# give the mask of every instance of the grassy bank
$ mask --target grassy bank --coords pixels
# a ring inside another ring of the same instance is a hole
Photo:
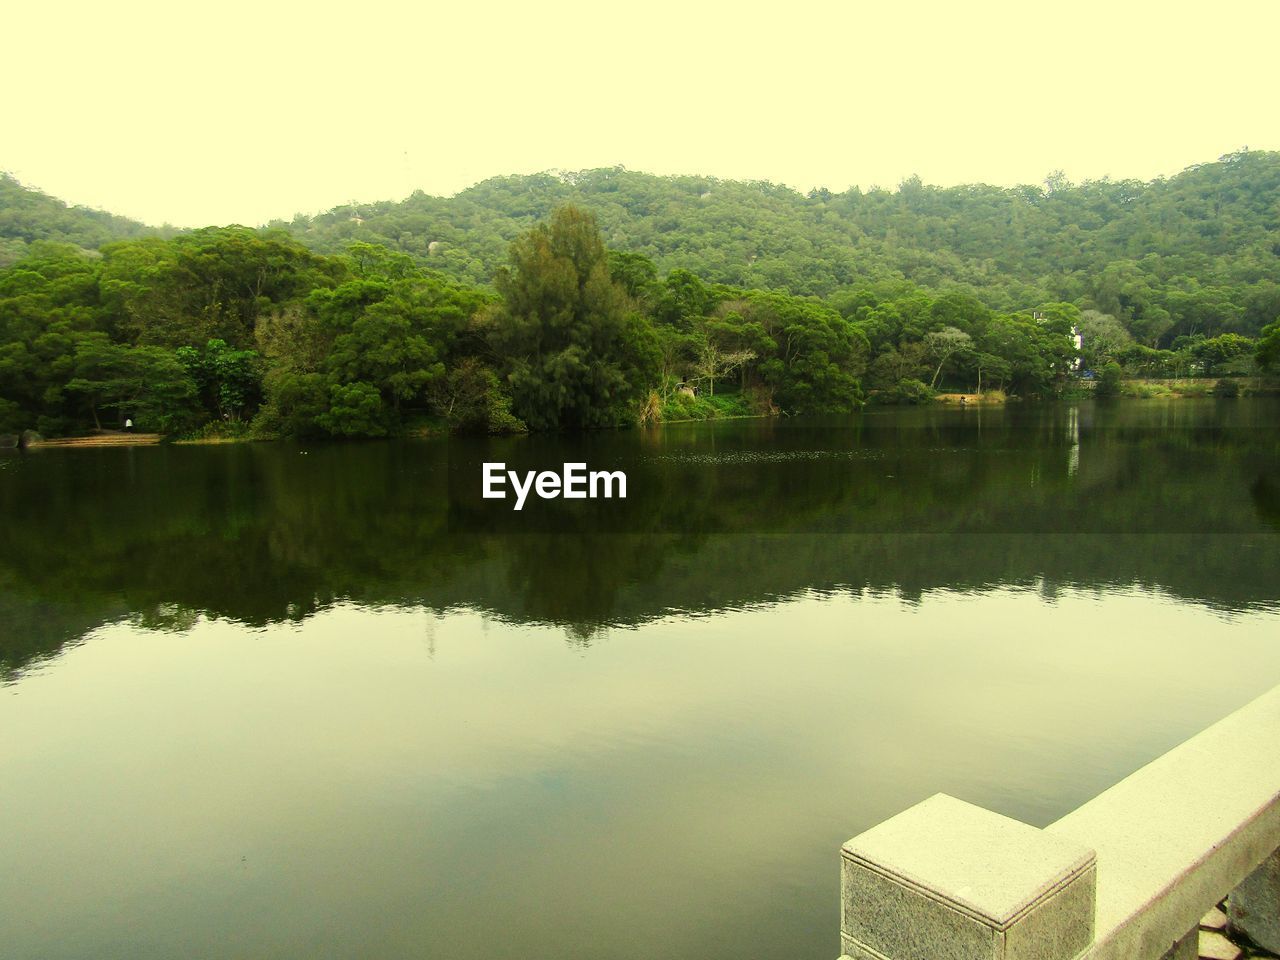
[[[992,390],[979,393],[938,393],[935,398],[936,402],[944,404],[971,405],[1000,405],[1008,402],[1008,395],[1002,390]]]
[[[736,391],[726,391],[716,395],[699,394],[695,397],[677,392],[660,403],[659,422],[676,422],[744,418],[768,415],[771,411],[758,409],[743,393]]]
[[[1273,395],[1280,392],[1280,384],[1270,383],[1256,377],[1239,377],[1235,378],[1196,378],[1127,380],[1121,381],[1119,396],[1138,399],[1191,399],[1212,396],[1227,397],[1242,396]]]
[[[160,443],[164,438],[162,434],[152,433],[130,433],[122,432],[98,434],[86,436],[37,440],[27,443],[28,449],[64,447],[109,447],[154,445]]]

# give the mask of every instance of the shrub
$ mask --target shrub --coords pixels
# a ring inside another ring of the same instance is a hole
[[[505,434],[526,432],[527,426],[512,414],[512,397],[505,391],[495,372],[473,358],[467,358],[451,371],[433,391],[433,405],[454,431],[460,433]]]
[[[925,404],[932,403],[935,397],[935,393],[930,387],[919,380],[908,378],[902,378],[892,387],[879,391],[874,398],[875,402],[879,404]]]
[[[197,428],[189,430],[182,435],[181,440],[224,440],[247,439],[251,434],[250,422],[242,421],[224,421],[216,420],[208,422]]]
[[[0,433],[17,433],[24,427],[28,425],[24,415],[18,404],[0,397]]]
[[[649,425],[659,422],[662,418],[663,403],[660,394],[655,390],[651,390],[642,403],[637,418],[639,425]]]
[[[1141,399],[1166,398],[1173,396],[1172,390],[1164,384],[1127,381],[1122,386],[1122,393],[1126,396]]]
[[[702,395],[692,397],[677,393],[661,404],[661,419],[666,422],[686,420],[705,420],[753,416],[753,411],[747,398],[740,393],[722,394],[713,397]]]
[[[317,423],[334,435],[375,437],[387,435],[386,414],[378,389],[366,382],[357,381],[349,384],[335,384],[330,387],[330,404],[328,410],[316,418]]]
[[[1098,377],[1095,395],[1102,398],[1118,396],[1121,390],[1123,371],[1119,364],[1113,361],[1103,367]]]
[[[1215,384],[1213,390],[1214,396],[1228,398],[1234,398],[1240,396],[1240,388],[1237,381],[1229,379],[1220,379]]]

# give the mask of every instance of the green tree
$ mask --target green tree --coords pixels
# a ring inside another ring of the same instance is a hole
[[[1117,396],[1120,391],[1123,372],[1119,364],[1112,360],[1104,366],[1099,374],[1095,391],[1097,397],[1106,398]]]
[[[1218,336],[1198,341],[1191,345],[1190,353],[1193,358],[1203,365],[1202,375],[1206,377],[1213,376],[1214,371],[1219,367],[1250,352],[1254,346],[1254,341],[1238,334],[1226,333]]]
[[[848,412],[862,402],[861,376],[866,370],[869,348],[866,335],[838,313],[817,301],[774,293],[769,294],[753,291],[747,297],[766,334],[777,345],[774,354],[758,364],[759,374],[779,407],[790,414]]]
[[[96,427],[102,428],[101,413],[107,410],[115,410],[117,423],[122,424],[126,417],[135,420],[140,427],[167,430],[185,428],[193,423],[197,405],[197,388],[188,371],[171,352],[155,347],[132,348],[110,342],[103,333],[83,335],[76,344],[74,377],[65,384],[65,391],[84,397]]]
[[[1280,367],[1280,319],[1263,328],[1255,348],[1255,359],[1261,369],[1270,372]]]
[[[455,431],[466,433],[500,434],[521,432],[526,428],[511,412],[511,398],[504,391],[495,372],[475,358],[468,357],[463,359],[432,387],[434,405],[438,413],[445,418]]]
[[[533,228],[511,244],[510,268],[500,272],[495,280],[504,302],[495,317],[490,336],[512,395],[514,413],[534,430],[585,428],[615,425],[632,420],[640,399],[656,378],[657,344],[638,317],[627,309],[627,294],[611,277],[607,256],[593,217],[578,207],[559,207],[548,223]]]
[[[432,380],[442,375],[444,369],[436,349],[424,334],[418,331],[402,303],[384,301],[370,307],[352,326],[350,331],[337,337],[324,366],[340,382],[355,382],[374,387],[391,403],[393,413],[398,416],[401,403],[416,398]]]
[[[1121,351],[1133,343],[1133,338],[1120,322],[1114,317],[1096,310],[1086,310],[1081,313],[1078,328],[1080,332],[1085,365],[1089,367],[1101,367],[1116,359]]]
[[[202,351],[192,347],[180,347],[175,352],[175,357],[197,385],[207,412],[216,417],[238,422],[247,406],[257,403],[262,391],[262,357],[254,350],[234,350],[224,340],[214,338],[208,341]]]
[[[335,436],[362,437],[379,437],[388,434],[387,416],[379,390],[371,384],[363,382],[333,384],[329,391],[329,408],[316,417],[316,423]]]
[[[966,333],[955,327],[947,327],[941,330],[928,333],[925,338],[925,344],[928,355],[936,364],[929,386],[931,390],[936,387],[946,364],[955,356],[971,348],[972,338]]]

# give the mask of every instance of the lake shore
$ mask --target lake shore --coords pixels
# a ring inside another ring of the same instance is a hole
[[[25,446],[29,449],[67,447],[101,447],[144,446],[155,445],[165,440],[165,435],[158,433],[123,433],[108,433],[74,437],[41,439],[28,442]]]
[[[1265,397],[1280,394],[1280,386],[1253,377],[1239,381],[1239,394],[1224,394],[1214,389],[1220,381],[1216,378],[1185,378],[1181,379],[1123,380],[1120,394],[1113,398],[1097,398],[1094,393],[1094,385],[1077,384],[1066,395],[1032,402],[1043,403],[1076,403],[1086,400],[1104,399],[1125,400],[1187,400],[1212,398]],[[203,446],[269,442],[287,438],[277,435],[260,435],[176,437],[160,433],[104,432],[95,434],[34,440],[23,445],[28,449],[145,446],[167,443],[184,446]],[[1024,398],[1007,395],[999,390],[979,393],[941,392],[917,406],[994,407],[1028,402]],[[644,426],[778,419],[782,414],[753,413],[661,420]],[[420,425],[398,435],[402,439],[431,439],[451,436],[443,425]],[[850,413],[869,408],[883,408],[903,405],[876,402],[874,392],[863,405]]]

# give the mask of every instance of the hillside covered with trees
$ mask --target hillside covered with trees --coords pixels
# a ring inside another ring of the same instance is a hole
[[[895,189],[799,192],[767,183],[744,183],[697,177],[659,177],[617,169],[491,179],[444,200],[417,193],[402,202],[343,206],[320,216],[279,223],[319,252],[340,253],[351,240],[385,244],[460,279],[483,284],[504,264],[510,240],[565,202],[594,212],[608,247],[653,259],[661,275],[682,268],[712,283],[822,297],[883,280],[907,280],[934,291],[960,286],[993,310],[1008,311],[1053,301],[1077,302],[1118,318],[1140,343],[1168,347],[1177,336],[1234,332],[1252,336],[1280,315],[1280,152],[1234,153],[1166,180],[1071,183],[1053,174],[1042,185],[1005,188],[977,184],[940,189],[909,178]]]
[[[96,249],[109,242],[149,235],[171,235],[177,231],[170,228],[155,229],[133,220],[105,212],[84,207],[71,207],[62,201],[35,190],[25,187],[9,174],[0,171],[0,269],[8,267],[26,255],[32,242],[46,240],[68,243],[87,249]]]
[[[460,430],[579,429],[647,421],[754,413],[842,412],[873,396],[882,401],[924,401],[936,388],[999,389],[1027,397],[1059,394],[1079,371],[1101,371],[1105,387],[1121,375],[1210,376],[1280,360],[1280,153],[1240,153],[1164,181],[1069,184],[1053,176],[1041,187],[929,187],[910,179],[894,190],[798,193],[782,186],[607,171],[492,179],[447,200],[416,194],[402,202],[349,207],[256,230],[240,227],[165,232],[54,200],[4,177],[0,182],[0,434],[32,429],[55,436],[135,420],[139,427],[173,433],[380,436],[428,423]]]

